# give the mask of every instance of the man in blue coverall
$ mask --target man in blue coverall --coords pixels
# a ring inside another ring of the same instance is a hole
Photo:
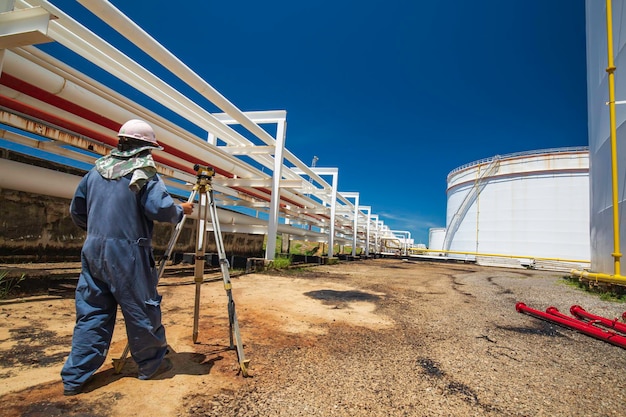
[[[88,380],[104,362],[111,342],[118,304],[122,309],[131,354],[138,366],[138,379],[149,379],[172,368],[170,359],[164,359],[167,349],[165,330],[161,322],[160,296],[157,291],[158,278],[151,243],[154,221],[176,223],[193,211],[193,203],[175,204],[157,173],[150,150],[161,149],[150,125],[140,120],[130,120],[123,125],[118,134],[118,148],[96,161],[95,167],[82,179],[71,202],[70,211],[74,224],[88,231],[81,253],[82,268],[75,294],[76,320],[70,354],[61,372],[65,395],[80,394]]]

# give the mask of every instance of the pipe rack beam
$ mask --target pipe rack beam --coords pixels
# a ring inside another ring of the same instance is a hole
[[[328,229],[329,257],[333,257],[334,239],[344,240],[343,235],[352,234],[353,256],[358,242],[364,242],[369,253],[371,208],[367,205],[367,218],[359,208],[358,193],[337,193],[338,168],[320,169],[307,166],[284,147],[286,120],[286,111],[242,112],[147,33],[106,0],[77,0],[87,9],[211,103],[225,112],[213,114],[101,38],[47,0],[17,0],[0,3],[18,13],[45,16],[45,40],[59,43],[206,132],[206,138],[201,138],[94,80],[46,53],[23,42],[9,51],[0,50],[0,69],[4,70],[0,83],[0,99],[14,115],[26,110],[20,123],[37,124],[52,132],[57,122],[60,128],[51,139],[92,151],[94,156],[103,154],[115,144],[115,135],[123,121],[139,116],[152,124],[166,152],[154,154],[161,173],[174,179],[186,181],[193,175],[189,162],[213,165],[219,174],[215,179],[215,187],[225,205],[261,208],[268,214],[268,242],[276,242],[270,237],[285,228],[279,222],[280,212],[295,224],[300,223]],[[7,140],[26,146],[44,148],[48,152],[84,162],[91,159],[73,151],[15,134],[4,134]],[[257,145],[229,126],[235,123],[240,124],[263,144]],[[275,138],[258,125],[275,122],[278,126]],[[271,176],[243,160],[242,155],[273,171]],[[303,229],[289,225],[287,233],[303,235]],[[337,216],[337,210],[354,209],[350,216]],[[266,259],[272,259],[275,248],[270,243],[266,253]],[[359,215],[366,218],[363,227],[359,231]],[[332,184],[328,184],[322,177],[332,175]],[[218,137],[226,146],[216,146]],[[344,220],[353,221],[352,229]],[[356,198],[354,206],[347,198]],[[78,143],[84,139],[92,144]]]
[[[6,7],[0,7],[0,49],[7,49],[19,46],[37,44],[50,42],[53,40],[47,36],[48,24],[53,17],[49,12],[40,7],[25,9],[11,10],[9,4],[2,4]]]
[[[218,123],[213,123],[212,126],[219,133],[221,130],[220,137],[229,140],[236,140],[240,142],[245,139],[235,132],[233,131],[222,131],[223,125]],[[125,65],[116,72],[114,70],[112,73],[122,79],[120,73],[126,67],[133,67],[134,62],[125,56],[118,54],[113,63],[119,64],[123,58],[126,58]],[[149,35],[145,34],[141,29],[137,27],[140,38],[145,35],[150,39],[142,39],[150,44],[152,48],[156,48],[159,52],[163,52],[165,49],[161,46],[153,39],[149,38]],[[175,97],[180,97],[177,91],[168,90],[164,84],[159,80],[152,76],[152,83],[159,86],[161,90],[168,92],[169,95]],[[251,129],[257,136],[268,143],[272,143],[273,138],[272,138],[264,131],[258,127]],[[191,72],[191,70],[187,69],[182,73],[185,73],[186,77],[191,77],[197,80],[199,77]],[[110,48],[105,44],[99,43],[98,47],[107,51],[107,55],[112,55]],[[235,119],[246,126],[248,128],[250,128],[250,124],[242,120],[242,118],[235,115]],[[184,102],[192,108],[196,108],[195,103],[189,102],[187,99],[186,103],[183,96],[179,101]],[[184,111],[179,111],[179,114],[184,117],[189,113],[189,108],[185,108]],[[211,115],[203,114],[204,117],[200,119],[200,123],[204,122],[207,118],[211,119]],[[48,2],[32,0],[31,3],[35,3],[48,4]],[[213,89],[203,81],[202,87],[204,88]],[[231,103],[223,103],[225,107],[234,108]],[[172,71],[171,65],[166,67],[175,74],[181,76],[176,71]],[[126,16],[116,15],[116,18],[127,19]],[[105,66],[99,64],[102,68],[111,71]],[[201,108],[197,109],[199,113],[203,113]],[[71,42],[65,45],[71,48]],[[76,50],[79,53],[86,48]],[[145,74],[141,74],[141,78],[145,78]],[[274,168],[278,165],[275,161],[274,163]],[[72,27],[71,23],[67,23],[68,26]],[[71,37],[66,33],[67,38]],[[174,59],[175,64],[178,59]],[[109,65],[113,64],[109,60]],[[124,28],[124,30],[129,30],[128,28]],[[149,95],[147,91],[143,92]],[[206,89],[202,91],[206,93]],[[176,108],[171,110],[176,111]],[[119,27],[115,28],[119,30]],[[131,79],[133,76],[131,73]],[[187,79],[183,80],[187,82]],[[245,115],[243,115],[244,119]],[[265,163],[266,167],[267,163]]]
[[[222,110],[230,117],[268,145],[275,146],[275,139],[229,101],[175,56],[120,11],[107,1],[101,0],[78,0],[78,2],[158,62],[173,74]],[[289,161],[297,165],[302,164],[300,160],[284,149],[280,152],[287,155]],[[274,172],[274,176],[281,173]],[[282,158],[280,164],[282,165]]]

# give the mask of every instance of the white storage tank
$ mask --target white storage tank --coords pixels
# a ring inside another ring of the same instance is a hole
[[[441,251],[443,248],[443,244],[446,232],[446,228],[429,228],[429,238],[428,249],[435,251]],[[429,255],[433,255],[438,256],[442,254],[439,252],[428,252]]]
[[[606,11],[605,1],[586,0],[587,80],[590,169],[590,186],[591,270],[595,273],[614,274],[614,260],[612,256],[614,249],[610,127],[609,108],[606,104],[609,100],[608,76],[606,69],[608,65]],[[626,22],[626,8],[623,0],[612,0],[613,43],[615,71],[615,102],[626,100],[626,35],[623,22]],[[626,173],[626,104],[616,104],[616,111],[619,208],[620,253],[626,254],[626,219],[623,212],[624,180]],[[622,266],[626,257],[622,256]]]
[[[590,255],[589,224],[589,153],[587,147],[575,147],[533,151],[492,157],[457,168],[448,175],[446,232],[443,245],[444,250],[485,254],[500,254],[514,256],[509,261],[518,265],[532,264],[534,258],[548,258],[552,261],[576,264],[583,260],[582,265],[587,266]],[[449,254],[450,258],[471,259],[467,254]],[[503,259],[488,256],[484,259]]]

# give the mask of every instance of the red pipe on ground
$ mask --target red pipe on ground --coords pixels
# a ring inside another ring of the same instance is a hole
[[[562,318],[562,319],[575,321],[577,324],[584,325],[590,325],[593,323],[589,323],[585,321],[577,319],[577,318],[569,316],[560,312],[556,307],[551,306],[546,309],[546,313]]]
[[[553,307],[547,308],[551,313],[539,311],[526,306],[523,302],[516,303],[516,310],[521,313],[527,314],[540,319],[557,324],[563,327],[575,330],[587,335],[626,349],[626,337],[607,330],[600,329],[586,322],[559,313],[557,309]]]
[[[588,312],[581,307],[577,305],[572,305],[570,309],[571,314],[582,320],[584,319],[589,320],[591,324],[597,323],[601,325],[615,330],[621,333],[626,333],[626,324],[618,322],[618,318],[612,319],[612,320],[604,317],[595,315]]]

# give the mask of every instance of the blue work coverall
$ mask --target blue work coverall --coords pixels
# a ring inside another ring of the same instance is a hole
[[[160,296],[157,291],[158,274],[152,252],[151,241],[154,221],[177,223],[182,219],[183,211],[179,205],[175,204],[158,175],[153,176],[137,194],[129,190],[130,174],[116,180],[104,178],[93,168],[80,182],[70,206],[70,213],[75,224],[88,231],[81,253],[82,268],[75,294],[76,320],[70,354],[61,372],[65,390],[79,390],[104,362],[112,339],[118,304],[123,312],[131,355],[138,365],[139,379],[147,379],[156,372],[166,353],[167,345],[164,326],[161,321]]]

